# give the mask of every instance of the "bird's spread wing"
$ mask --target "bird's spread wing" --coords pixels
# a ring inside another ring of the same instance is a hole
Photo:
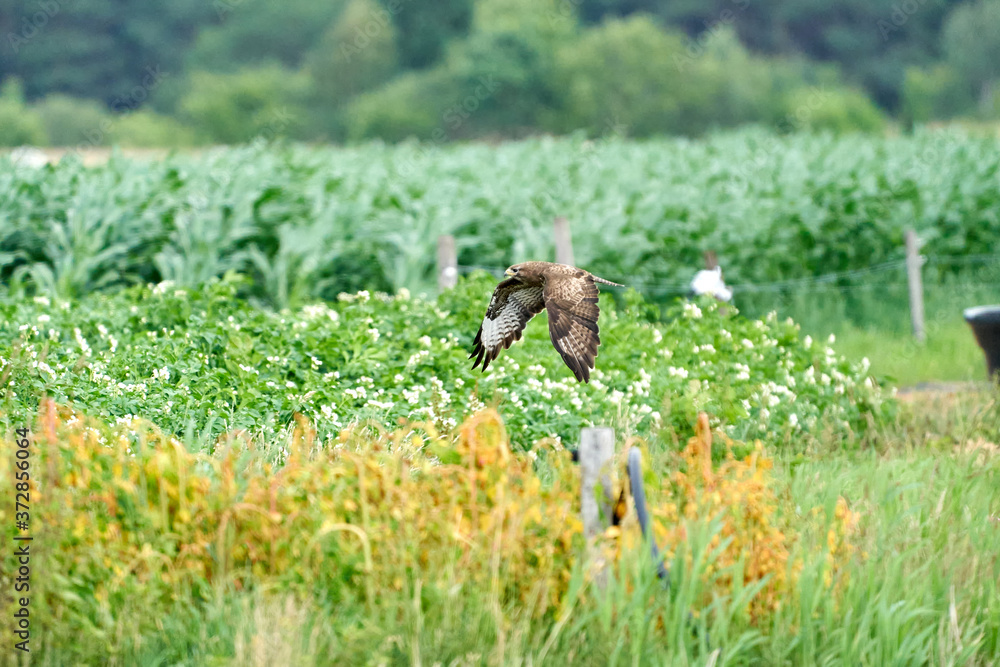
[[[543,296],[548,313],[550,337],[554,346],[579,382],[589,382],[590,371],[594,368],[594,364],[600,342],[597,320],[599,315],[598,290],[592,275],[582,271],[572,274],[547,276]]]
[[[515,341],[522,337],[522,332],[528,321],[545,307],[543,296],[543,288],[524,285],[515,279],[509,279],[500,283],[495,289],[485,316],[474,341],[472,353],[469,358],[476,358],[473,369],[481,363],[484,371],[498,355],[501,349],[506,349]]]

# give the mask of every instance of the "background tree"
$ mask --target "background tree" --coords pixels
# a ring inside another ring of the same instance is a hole
[[[472,16],[473,0],[380,0],[381,4],[391,14],[397,32],[400,63],[407,68],[425,68],[437,62],[444,55],[446,44],[451,40],[467,34]]]
[[[960,6],[949,16],[943,32],[944,49],[950,64],[978,91],[980,112],[986,117],[997,117],[996,84],[1000,76],[1000,0],[980,0],[974,3]]]
[[[307,63],[315,89],[315,109],[317,128],[331,138],[343,139],[344,134],[342,114],[347,102],[364,92],[382,85],[398,70],[395,28],[391,14],[374,0],[352,0],[322,37],[317,46],[308,56]]]

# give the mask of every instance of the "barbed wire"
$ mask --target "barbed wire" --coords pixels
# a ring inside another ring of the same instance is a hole
[[[762,283],[737,283],[727,286],[735,293],[753,293],[785,291],[791,289],[824,285],[828,288],[845,292],[864,290],[884,289],[889,286],[901,285],[904,283],[879,282],[862,285],[836,285],[835,283],[904,269],[906,265],[905,259],[882,262],[868,267],[824,274],[817,276],[809,276]],[[926,265],[966,265],[1000,263],[1000,254],[979,254],[964,256],[940,255],[921,256],[921,264]],[[638,280],[628,282],[627,286],[642,290],[654,291],[658,293],[684,295],[691,292],[690,284],[670,283]],[[506,268],[475,265],[458,265],[459,273],[466,273],[479,270],[488,272],[495,276],[502,276]],[[953,286],[976,287],[993,287],[999,283],[981,283],[957,283]]]

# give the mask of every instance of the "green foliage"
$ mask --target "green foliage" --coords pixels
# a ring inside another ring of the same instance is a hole
[[[967,83],[950,65],[942,64],[929,69],[907,68],[902,94],[902,113],[909,122],[921,123],[937,119],[945,119],[957,117],[975,104]]]
[[[980,111],[985,117],[994,118],[1000,117],[1000,109],[995,107],[994,93],[1000,76],[1000,36],[994,28],[1000,24],[1000,0],[977,0],[977,2],[964,4],[956,8],[949,16],[942,35],[942,43],[949,63],[980,93]]]
[[[139,110],[116,117],[112,130],[112,140],[116,145],[141,148],[150,148],[167,146],[178,147],[192,146],[196,143],[195,132],[174,118],[148,110]]]
[[[41,298],[6,301],[0,351],[18,396],[7,395],[7,414],[26,414],[44,394],[96,416],[148,415],[170,432],[181,434],[192,424],[214,433],[239,428],[270,437],[284,429],[295,412],[313,420],[322,439],[366,418],[389,424],[400,418],[427,420],[447,432],[467,415],[489,404],[497,404],[519,447],[549,436],[573,443],[580,426],[591,423],[615,424],[623,433],[686,435],[700,410],[711,412],[726,432],[743,439],[770,433],[807,434],[829,429],[860,440],[891,414],[892,402],[867,376],[867,367],[838,359],[826,346],[799,340],[797,327],[789,322],[747,320],[733,313],[722,315],[712,301],[675,310],[668,326],[649,324],[641,298],[621,312],[605,297],[601,315],[602,347],[590,385],[578,384],[551,348],[544,314],[527,329],[525,341],[497,359],[486,374],[472,370],[467,351],[495,282],[482,275],[434,302],[401,296],[341,295],[334,309],[320,303],[278,313],[257,309],[235,298],[238,284],[228,280],[203,289],[167,284],[70,302]]]
[[[291,0],[278,4],[264,0],[213,0],[209,5],[216,21],[197,31],[193,44],[186,54],[187,73],[205,71],[234,73],[243,69],[261,67],[277,62],[290,69],[301,65],[305,55],[316,46],[327,27],[340,16],[347,4],[347,0],[329,0],[322,2],[311,0]]]
[[[5,56],[0,62],[0,79],[13,75],[25,81],[28,98],[33,100],[56,92],[80,99],[89,98],[104,104],[117,113],[144,103],[163,81],[182,77],[184,57],[196,36],[216,15],[214,4],[237,4],[241,0],[175,0],[161,7],[139,0],[112,2],[105,0],[43,0],[36,2],[0,2],[0,33]]]
[[[119,158],[89,169],[69,160],[52,169],[24,170],[0,161],[0,250],[7,254],[0,275],[9,280],[17,267],[43,264],[55,271],[70,246],[94,255],[123,242],[129,250],[119,258],[117,282],[203,281],[232,269],[257,276],[248,293],[277,307],[361,289],[429,291],[434,290],[436,242],[441,233],[457,236],[460,264],[502,269],[517,261],[552,257],[551,219],[560,214],[572,221],[576,262],[597,274],[630,283],[661,303],[685,289],[708,249],[716,252],[730,284],[761,283],[860,269],[903,258],[903,230],[912,226],[926,241],[924,253],[944,258],[995,252],[1000,234],[1000,206],[994,177],[1000,153],[995,138],[948,132],[920,132],[914,137],[880,138],[799,133],[786,136],[752,130],[714,134],[702,141],[539,139],[495,146],[369,145],[346,149],[253,146],[147,161]],[[758,315],[783,306],[795,290],[762,294],[745,290],[736,294],[737,305]],[[993,274],[974,275],[958,262],[926,269],[927,285],[942,284],[948,276],[986,283],[997,281]],[[84,211],[90,223],[77,246],[58,235],[59,225]],[[452,115],[426,118],[425,132],[446,131]],[[246,254],[255,246],[266,259],[267,269]],[[399,104],[379,107],[386,113],[410,111]],[[851,294],[859,309],[878,307]],[[864,278],[832,287],[867,285]],[[74,279],[75,291],[92,282]]]
[[[632,18],[625,21],[612,21],[587,31],[579,41],[564,46],[559,53],[558,79],[566,112],[557,116],[561,131],[581,127],[599,134],[606,133],[608,128],[620,127],[637,136],[644,136],[677,127],[678,108],[683,102],[678,99],[683,79],[678,63],[684,58],[683,44],[679,36],[663,32],[648,18]]]
[[[92,144],[94,138],[99,138],[97,144],[107,143],[107,137],[103,136],[101,128],[110,122],[110,116],[104,106],[92,100],[75,98],[59,94],[54,94],[46,97],[31,106],[32,111],[38,114],[44,126],[48,143],[57,146],[75,146],[83,144]]]
[[[199,135],[206,140],[230,143],[246,142],[257,138],[270,139],[286,136],[294,136],[305,122],[302,104],[308,95],[310,83],[305,75],[292,73],[277,65],[271,64],[258,68],[246,68],[232,74],[221,74],[206,72],[196,72],[192,74],[191,88],[180,102],[181,113]]]
[[[45,144],[47,140],[43,120],[36,112],[25,105],[22,84],[18,79],[10,78],[5,81],[0,89],[0,146],[13,147],[25,145],[36,145]]]
[[[318,124],[331,136],[342,139],[343,131],[341,114],[348,101],[367,90],[380,86],[397,70],[396,39],[391,15],[374,0],[352,0],[324,35],[309,57],[308,68],[314,85],[319,117]]]
[[[839,133],[854,131],[871,132],[881,131],[885,125],[885,120],[882,114],[867,97],[857,90],[841,87],[833,88],[805,88],[790,95],[787,103],[791,117],[796,120],[796,127],[816,131],[828,131]]]
[[[447,103],[456,99],[457,93],[450,76],[441,69],[433,69],[425,72],[415,72],[403,74],[377,90],[363,94],[351,101],[345,116],[346,132],[349,139],[356,140],[375,137],[391,142],[414,138],[439,142],[448,138],[443,118]]]
[[[436,2],[408,0],[294,0],[278,5],[261,0],[178,0],[162,11],[133,0],[112,8],[103,0],[46,1],[0,6],[0,32],[12,57],[0,62],[0,80],[13,76],[25,81],[30,102],[55,93],[91,99],[117,113],[145,108],[186,119],[182,103],[200,72],[228,75],[277,63],[312,80],[302,124],[303,137],[322,139],[368,136],[385,126],[387,139],[429,136],[425,116],[437,117],[473,93],[463,81],[489,74],[502,78],[504,94],[490,97],[458,132],[446,127],[438,137],[517,137],[544,130],[605,132],[604,121],[593,122],[593,115],[611,117],[630,107],[612,97],[603,100],[588,90],[605,89],[641,99],[633,124],[641,134],[669,131],[690,134],[743,122],[775,123],[783,116],[789,76],[798,77],[798,87],[818,85],[813,68],[831,68],[889,113],[904,111],[905,72],[910,68],[930,69],[946,60],[978,94],[983,118],[994,114],[992,84],[982,68],[990,68],[992,36],[977,33],[993,25],[991,2],[975,4],[842,0],[827,4],[797,0],[726,0],[663,2],[648,0],[443,0]],[[606,33],[608,23],[642,19],[661,34],[640,41],[657,62],[682,39],[682,60],[657,74],[642,66],[643,50],[602,36],[602,52],[623,58],[595,64],[606,73],[584,70],[581,63],[593,57],[570,46],[579,37]],[[343,109],[362,95],[389,86],[383,101],[427,104],[428,108],[379,116],[374,102],[361,101],[363,120],[347,121]],[[431,85],[443,78],[455,85],[444,102],[416,92],[408,74],[434,72]],[[554,65],[563,48],[570,81],[558,76]],[[358,52],[348,68],[340,59],[345,47]],[[664,102],[665,115],[655,123],[655,101]],[[961,114],[973,111],[966,95],[961,95]],[[224,133],[202,138],[214,142],[230,141]],[[712,42],[732,42],[723,54]],[[837,106],[860,107],[861,103],[846,99]],[[861,123],[870,124],[870,114],[861,110]]]
[[[472,0],[379,0],[381,5],[392,17],[396,30],[400,61],[402,67],[418,69],[429,67],[442,57],[449,42],[465,34],[471,21],[473,4]]]

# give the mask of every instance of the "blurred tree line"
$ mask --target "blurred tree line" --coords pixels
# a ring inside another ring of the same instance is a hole
[[[697,134],[714,128],[754,122],[781,128],[879,129],[890,116],[905,124],[958,117],[994,120],[1000,115],[1000,0],[498,0],[187,0],[153,3],[130,0],[0,0],[0,144],[180,146],[278,136],[307,140],[420,139],[436,141],[476,137],[514,137],[536,132],[648,135],[656,133]]]

